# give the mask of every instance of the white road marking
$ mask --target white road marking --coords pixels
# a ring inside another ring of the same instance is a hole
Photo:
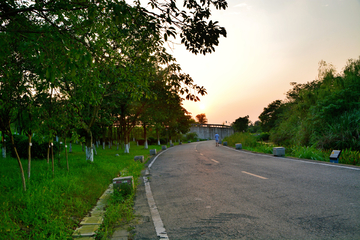
[[[148,205],[149,205],[152,218],[157,235],[160,239],[169,239],[165,228],[160,216],[160,215],[156,206],[155,201],[152,194],[149,182],[147,178],[148,177],[143,177],[145,185],[146,196],[148,200]]]
[[[269,179],[258,175],[257,175],[244,171],[241,172],[252,176],[253,176],[263,179]]]
[[[218,163],[219,163],[219,162],[213,159],[211,159],[213,162]]]
[[[144,182],[145,186],[146,195],[152,218],[157,235],[160,239],[169,239],[167,235],[166,230],[162,221],[154,200],[151,190],[149,181],[148,181],[147,177],[143,177]],[[149,170],[157,158],[159,156],[164,152],[168,150],[168,149],[161,151],[152,161],[148,166]]]
[[[148,169],[150,169],[153,163],[154,163],[158,156],[159,156],[164,152],[168,150],[168,149],[161,151],[152,161],[148,166]]]

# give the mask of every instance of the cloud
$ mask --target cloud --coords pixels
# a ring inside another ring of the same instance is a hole
[[[250,7],[247,3],[241,3],[236,5],[233,7],[243,8],[247,10],[250,10],[251,9],[251,5]]]

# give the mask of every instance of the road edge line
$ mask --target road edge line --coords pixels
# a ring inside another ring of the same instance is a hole
[[[160,216],[160,215],[156,206],[155,201],[152,194],[149,181],[148,181],[147,177],[143,177],[145,188],[146,195],[152,218],[156,232],[157,236],[161,238],[159,239],[169,239],[165,228]]]

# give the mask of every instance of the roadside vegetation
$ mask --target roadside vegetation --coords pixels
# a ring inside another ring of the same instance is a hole
[[[273,154],[273,148],[280,146],[273,143],[266,141],[266,142],[260,139],[258,134],[246,132],[247,133],[236,133],[228,137],[225,137],[223,140],[228,142],[228,146],[234,147],[236,143],[242,143],[242,148],[251,151],[260,153]],[[329,158],[332,150],[320,149],[313,146],[298,146],[295,145],[291,146],[286,146],[285,156],[295,157],[298,158],[316,160],[330,162]],[[349,149],[344,149],[342,152],[339,159],[339,163],[346,164],[356,165],[360,166],[360,152]]]
[[[263,152],[271,154],[273,146],[284,146],[286,150],[286,155],[303,158],[325,161],[329,161],[329,157],[332,150],[342,150],[339,161],[341,163],[356,165],[360,165],[360,59],[349,59],[341,72],[337,73],[335,67],[322,60],[319,64],[318,79],[313,81],[302,84],[291,82],[292,88],[287,92],[285,100],[276,100],[269,104],[259,116],[259,121],[251,123],[248,116],[238,118],[232,125],[238,133],[227,139],[230,146],[236,142],[242,143],[244,149]]]
[[[133,160],[135,155],[144,155],[145,159],[149,159],[149,150],[132,142],[131,146],[131,153],[127,154],[113,148],[103,150],[100,146],[97,150],[96,162],[84,161],[84,153],[80,145],[74,144],[72,153],[69,153],[69,159],[70,171],[67,171],[64,150],[60,155],[56,155],[55,172],[53,176],[51,165],[44,159],[37,159],[32,162],[32,178],[27,180],[28,191],[24,192],[19,181],[20,176],[16,160],[10,157],[0,159],[0,190],[1,194],[0,207],[1,216],[0,233],[1,239],[71,239],[71,235],[80,222],[95,205],[98,199],[109,186],[113,178],[118,177],[121,170],[134,177],[136,186],[142,169],[144,168],[144,164]],[[133,193],[125,199],[120,199],[107,208],[105,220],[99,236],[105,237],[112,233],[112,226],[128,223],[133,217]],[[161,147],[157,145],[148,147],[160,151]],[[22,160],[25,166],[26,161]]]

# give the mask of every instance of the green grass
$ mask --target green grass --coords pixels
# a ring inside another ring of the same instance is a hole
[[[271,154],[273,153],[272,149],[277,146],[271,143],[261,142],[257,141],[257,139],[255,135],[248,133],[236,133],[223,139],[228,142],[228,146],[234,147],[236,143],[242,143],[243,149],[255,152]],[[316,160],[330,162],[329,158],[331,153],[331,150],[318,149],[313,146],[285,146],[286,151],[285,152],[286,156],[296,157],[298,158]],[[360,165],[360,151],[353,151],[350,149],[344,149],[341,154],[339,159],[339,163],[346,164],[356,165]]]
[[[86,162],[84,153],[79,145],[73,145],[73,153],[69,153],[70,172],[66,170],[65,153],[60,154],[60,163],[55,156],[55,173],[53,177],[51,165],[44,160],[33,160],[31,167],[31,180],[27,179],[27,191],[23,192],[19,167],[16,160],[12,158],[0,158],[0,239],[71,239],[71,235],[82,219],[93,207],[98,199],[107,188],[114,178],[118,176],[120,171],[126,168],[129,175],[133,176],[136,183],[145,164],[133,161],[134,155],[144,155],[145,159],[149,159],[149,151],[132,143],[129,154],[124,154],[122,149],[117,151],[115,147],[103,150],[100,146],[97,150],[98,154],[94,158],[94,162]],[[133,217],[132,212],[134,193],[125,200],[109,206],[102,230],[105,237],[111,231],[111,227],[115,224],[128,222]],[[24,171],[27,172],[27,160],[22,160]],[[155,149],[160,150],[162,146],[149,146],[149,149]]]

